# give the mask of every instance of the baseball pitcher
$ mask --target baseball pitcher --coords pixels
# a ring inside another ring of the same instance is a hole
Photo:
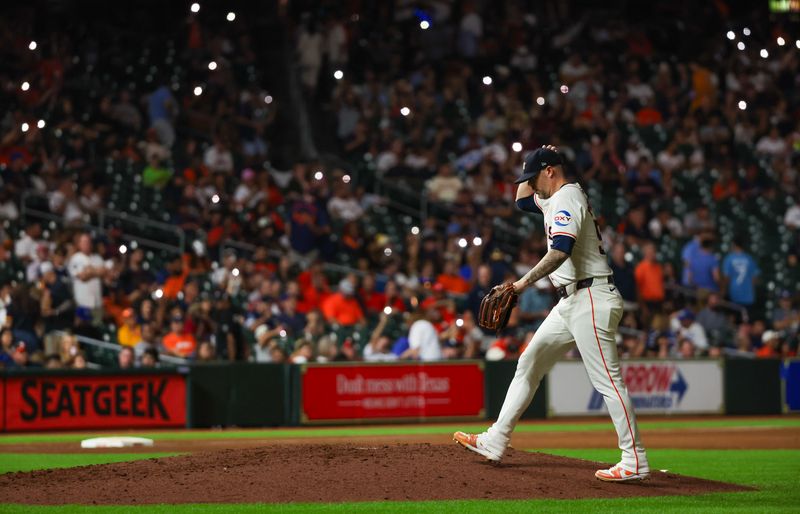
[[[513,308],[517,294],[547,275],[556,288],[560,299],[537,331],[519,360],[498,419],[486,432],[479,434],[454,433],[454,438],[459,444],[493,461],[500,461],[508,444],[515,425],[532,400],[540,382],[558,360],[576,345],[593,386],[602,394],[616,429],[622,460],[610,469],[600,469],[594,474],[599,480],[610,481],[642,480],[650,475],[645,449],[642,445],[632,405],[622,377],[616,347],[615,334],[623,313],[623,301],[613,282],[599,231],[586,195],[580,185],[566,179],[562,157],[554,146],[544,146],[524,158],[522,175],[515,183],[519,184],[516,203],[522,210],[543,213],[549,251],[535,267],[514,283],[496,287],[487,297],[485,320],[491,328],[502,328],[508,314],[497,310]]]

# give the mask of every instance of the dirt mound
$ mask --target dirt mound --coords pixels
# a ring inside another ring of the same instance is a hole
[[[369,446],[339,444],[335,445],[286,445],[207,452],[184,456],[111,464],[0,475],[0,489],[3,502],[39,504],[142,504],[165,503],[324,502],[397,500],[583,498],[684,495],[747,490],[740,486],[657,472],[646,482],[634,484],[611,484],[598,481],[593,476],[597,463],[542,454],[510,450],[502,464],[491,464],[479,456],[454,445],[417,444]]]

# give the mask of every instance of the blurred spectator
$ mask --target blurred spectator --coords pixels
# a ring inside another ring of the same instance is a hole
[[[120,345],[127,347],[133,347],[142,341],[142,331],[141,327],[137,321],[134,310],[131,308],[127,308],[122,312],[123,324],[117,328],[117,340]]]
[[[729,169],[724,169],[721,173],[719,178],[715,183],[712,190],[712,195],[715,201],[719,202],[728,198],[737,198],[739,193],[739,184],[737,178],[733,175],[733,171]]]
[[[339,283],[338,291],[325,299],[322,305],[322,311],[326,319],[330,323],[334,323],[344,326],[351,326],[357,324],[363,324],[365,320],[364,314],[357,300],[354,296],[355,290],[352,279],[346,278]]]
[[[481,300],[491,289],[493,287],[492,280],[491,270],[489,266],[485,264],[481,264],[477,270],[477,278],[467,297],[467,307],[472,313],[474,318],[478,320]]]
[[[657,163],[665,173],[670,173],[678,170],[684,166],[686,162],[686,156],[679,150],[677,142],[674,138],[669,143],[665,149],[658,153],[657,158]]]
[[[728,297],[731,301],[748,309],[752,307],[755,301],[755,283],[761,272],[753,257],[744,250],[744,242],[739,238],[734,238],[731,252],[725,256],[722,265],[722,275],[724,279]]]
[[[255,182],[256,174],[254,170],[250,168],[246,168],[241,173],[241,181],[234,191],[233,200],[237,210],[241,211],[247,208],[252,208],[260,198]]]
[[[779,295],[778,307],[774,311],[772,317],[772,324],[775,330],[782,332],[786,337],[787,341],[795,340],[800,332],[800,310],[794,307],[792,295],[790,291],[782,291]]]
[[[447,259],[445,261],[442,273],[438,275],[436,282],[441,285],[445,292],[456,295],[466,295],[470,290],[470,283],[462,277],[458,272],[457,263],[452,259]]]
[[[307,322],[302,332],[302,337],[316,342],[326,334],[327,330],[322,314],[318,310],[314,310],[307,313],[306,318]]]
[[[716,225],[710,214],[709,208],[705,203],[701,203],[695,210],[686,215],[684,221],[684,225],[688,234],[693,235],[699,234],[703,232],[714,231]]]
[[[794,203],[788,207],[784,215],[784,224],[789,228],[796,231],[800,234],[800,203]]]
[[[364,210],[353,195],[349,186],[344,183],[336,183],[333,188],[334,196],[328,201],[327,208],[333,220],[340,220],[344,222],[356,221],[363,215]]]
[[[169,332],[162,338],[162,345],[166,352],[177,357],[187,358],[193,355],[197,348],[197,343],[192,333],[186,333],[185,329],[184,318],[179,316],[173,316],[170,321]]]
[[[273,317],[275,321],[287,329],[288,333],[297,336],[302,333],[307,321],[304,314],[297,312],[297,300],[295,296],[287,296],[280,301],[280,312]]]
[[[74,226],[82,221],[84,212],[82,210],[76,194],[76,183],[68,179],[64,179],[60,183],[59,187],[49,193],[48,204],[49,210],[53,213],[63,217],[66,224]]]
[[[73,326],[75,304],[68,278],[60,276],[56,273],[55,266],[50,262],[45,262],[40,265],[43,286],[41,300],[41,313],[44,323],[44,334],[59,330],[66,330]]]
[[[684,278],[684,285],[697,288],[705,289],[716,292],[719,291],[720,276],[719,267],[719,260],[713,252],[713,240],[711,235],[705,235],[700,238],[699,243],[695,250],[687,252],[684,248],[685,261]]]
[[[67,365],[78,352],[80,349],[79,344],[75,335],[63,333],[58,341],[57,352],[59,354],[61,362]]]
[[[14,244],[14,256],[25,264],[37,258],[36,252],[38,247],[45,242],[40,239],[42,234],[41,225],[37,222],[32,222],[26,227],[24,231]]]
[[[366,274],[361,281],[361,287],[358,293],[358,297],[362,305],[369,315],[376,315],[383,312],[384,307],[388,306],[386,294],[376,291],[375,275],[371,274]],[[395,293],[396,295],[396,286]]]
[[[457,45],[459,53],[464,57],[468,59],[476,57],[478,53],[480,39],[483,34],[483,20],[476,10],[474,2],[468,1],[463,4],[463,14],[459,24]]]
[[[278,327],[271,329],[267,324],[263,324],[256,327],[254,331],[255,344],[254,347],[254,356],[255,362],[271,362],[272,360],[270,353],[271,345],[274,337],[278,336],[283,327]]]
[[[549,313],[554,303],[552,294],[553,288],[548,278],[543,278],[536,282],[533,287],[526,288],[519,297],[518,310],[520,329],[526,332],[535,332],[541,325]]]
[[[163,142],[166,147],[171,147],[175,139],[175,133],[172,122],[177,113],[178,109],[177,103],[166,85],[162,85],[155,90],[148,98],[148,110],[150,126],[157,131],[159,140]]]
[[[392,342],[390,338],[383,333],[387,323],[389,316],[382,313],[379,318],[379,321],[372,333],[368,344],[364,347],[363,356],[365,361],[370,362],[385,362],[398,360],[399,356],[392,352]]]
[[[678,348],[678,353],[677,358],[686,359],[690,359],[696,357],[696,349],[694,344],[690,338],[683,338],[679,341]]]
[[[331,69],[342,69],[348,61],[347,38],[347,33],[342,19],[335,15],[331,15],[326,22],[325,41],[324,48],[327,54],[328,64]]]
[[[125,346],[121,349],[118,355],[118,369],[131,369],[134,367],[135,359],[134,350],[130,347]]]
[[[160,361],[158,351],[154,348],[148,348],[144,350],[144,351],[140,359],[140,367],[145,368],[151,368],[158,367]]]
[[[643,248],[643,258],[636,267],[634,272],[639,301],[640,300],[649,313],[658,312],[665,299],[665,293],[664,270],[662,264],[657,260],[656,247],[654,243],[648,241]]]
[[[378,155],[376,165],[377,170],[382,173],[387,173],[401,165],[404,152],[404,147],[402,139],[396,138],[391,143],[389,147]]]
[[[221,173],[228,174],[233,173],[234,163],[232,154],[226,143],[221,136],[217,135],[214,139],[214,144],[208,147],[204,156],[204,163],[210,172],[215,173]]]
[[[516,360],[524,350],[527,345],[521,338],[511,333],[506,333],[494,341],[486,352],[486,360]]]
[[[429,361],[442,360],[442,349],[436,329],[430,320],[434,318],[434,313],[435,309],[430,308],[420,310],[412,316],[412,321],[410,326],[408,338],[409,342],[409,347],[400,358],[407,359]]]
[[[490,105],[481,116],[477,120],[476,126],[479,134],[487,140],[492,140],[500,133],[505,132],[506,128],[506,122],[505,118],[497,113],[497,109]]]
[[[129,130],[133,132],[138,132],[142,124],[141,116],[137,108],[132,104],[130,92],[124,89],[120,93],[117,101],[111,108],[111,116],[118,121]]]
[[[463,185],[461,179],[455,175],[452,166],[448,163],[443,163],[439,165],[437,174],[426,183],[426,189],[433,200],[445,203],[452,203],[456,198]]]
[[[328,362],[333,362],[339,360],[339,351],[335,341],[332,336],[323,336],[318,341],[317,362],[323,363]],[[368,345],[367,345],[364,349],[366,353]]]
[[[94,252],[91,236],[86,233],[78,235],[77,245],[78,249],[69,260],[68,269],[72,279],[75,304],[80,316],[82,311],[95,325],[102,320],[102,279],[109,273],[101,256]]]
[[[669,236],[675,239],[683,238],[684,230],[683,226],[678,218],[674,217],[669,209],[665,207],[660,207],[655,216],[649,221],[648,228],[653,239],[660,239],[664,236]]]
[[[44,365],[44,369],[63,369],[63,364],[58,354],[49,354],[45,356]]]
[[[14,338],[12,330],[9,328],[0,328],[0,363],[4,367],[15,367],[14,352],[15,352],[14,343]]]
[[[671,357],[674,342],[670,335],[662,333],[653,334],[653,340],[652,344],[648,344],[650,351],[648,352],[648,356],[655,357],[661,359],[667,359]]]
[[[215,350],[214,346],[211,342],[207,341],[202,341],[198,347],[197,353],[196,357],[195,362],[205,363],[212,362],[216,360]]]
[[[311,95],[316,91],[323,54],[323,37],[318,29],[316,20],[312,18],[306,22],[301,30],[297,44],[302,84]]]
[[[720,295],[717,293],[710,293],[707,298],[706,306],[698,312],[696,319],[698,323],[702,326],[707,336],[710,345],[718,347],[726,346],[730,347],[734,347],[734,331],[726,313],[725,313],[720,304]]]
[[[80,350],[72,359],[69,364],[69,367],[73,369],[87,369],[87,364],[86,355]]]
[[[637,282],[634,276],[634,268],[630,265],[626,259],[626,249],[623,243],[618,243],[613,246],[611,257],[610,266],[613,274],[614,284],[617,288],[626,304],[626,308],[629,309],[637,303]]]
[[[278,364],[282,364],[286,362],[288,358],[286,350],[277,343],[273,341],[269,348],[270,362]]]
[[[326,209],[318,207],[316,200],[312,194],[306,191],[302,196],[295,200],[291,207],[290,216],[289,233],[291,246],[296,255],[303,262],[309,262],[315,259],[319,252],[321,240],[330,232],[330,228]]]
[[[659,179],[660,175],[658,171],[654,169],[650,160],[646,157],[641,157],[634,171],[633,169],[631,175],[628,181],[627,191],[635,198],[638,205],[647,204],[662,193],[662,187]]]
[[[289,358],[289,362],[293,364],[302,364],[314,361],[314,356],[313,345],[308,340],[302,339],[298,339],[294,345],[294,350]]]
[[[677,335],[678,341],[685,338],[690,340],[696,349],[703,351],[709,347],[707,336],[703,327],[695,319],[694,313],[688,309],[684,309],[672,315],[670,330]]]
[[[27,354],[32,354],[41,350],[41,341],[37,334],[37,326],[40,316],[40,302],[36,300],[33,289],[21,282],[11,290],[6,307],[6,325],[12,328],[15,340],[24,342]]]
[[[779,332],[772,330],[766,330],[762,337],[762,346],[756,352],[756,356],[760,358],[781,358],[781,349],[782,343]]]
[[[757,153],[770,158],[779,157],[783,157],[788,149],[785,140],[780,135],[778,127],[773,125],[769,131],[769,133],[760,138],[755,148]]]
[[[638,205],[630,210],[620,225],[619,230],[624,236],[625,243],[630,246],[639,246],[649,239],[645,207],[642,205]]]

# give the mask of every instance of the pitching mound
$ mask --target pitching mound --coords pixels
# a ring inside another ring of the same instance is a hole
[[[73,468],[0,475],[0,487],[4,502],[39,504],[144,504],[161,503],[328,502],[396,500],[587,498],[678,495],[690,495],[747,490],[741,486],[658,472],[647,481],[633,484],[604,483],[593,478],[597,463],[542,454],[510,450],[501,465],[491,464],[479,456],[457,446],[424,444],[368,446],[342,445],[294,445],[217,451],[177,457]]]

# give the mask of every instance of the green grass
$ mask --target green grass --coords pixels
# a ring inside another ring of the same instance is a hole
[[[210,504],[134,506],[114,507],[0,505],[0,512],[44,514],[62,514],[82,512],[93,514],[118,514],[122,512],[180,514],[239,512],[284,512],[295,513],[318,512],[338,513],[361,512],[471,512],[501,511],[505,514],[519,512],[647,512],[660,514],[674,512],[683,514],[687,512],[709,513],[796,512],[800,501],[800,489],[797,485],[800,474],[800,450],[697,450],[655,449],[648,452],[652,469],[667,469],[672,472],[756,487],[758,491],[735,493],[721,493],[690,497],[673,497],[618,499],[496,501],[477,500],[426,502],[386,502],[323,504]],[[566,449],[547,451],[559,455],[615,463],[619,451],[611,449]],[[78,454],[74,465],[90,463],[82,459],[105,457],[106,461],[121,459],[125,454]],[[32,454],[14,454],[14,459],[30,460],[41,465],[44,459],[49,467],[52,455]],[[8,468],[5,457],[0,454],[0,463],[4,469]],[[128,454],[132,458],[140,458],[146,454]]]
[[[169,457],[179,455],[179,453],[152,452],[154,453],[122,453],[110,454],[106,453],[70,454],[9,453],[0,453],[0,473],[37,470],[42,469],[62,468],[128,461],[151,458]]]
[[[234,439],[341,437],[400,435],[406,434],[415,435],[442,434],[458,430],[473,431],[484,431],[488,424],[471,424],[399,426],[369,426],[363,427],[244,430],[188,431],[145,433],[137,433],[135,435],[161,441],[178,440]],[[790,417],[788,418],[720,419],[700,420],[640,421],[639,426],[645,430],[673,430],[685,428],[783,428],[800,427],[800,418]],[[523,423],[517,427],[516,432],[568,432],[613,430],[610,421],[584,423]],[[19,434],[0,436],[0,444],[75,442],[86,438],[96,436],[97,432],[54,434]]]

